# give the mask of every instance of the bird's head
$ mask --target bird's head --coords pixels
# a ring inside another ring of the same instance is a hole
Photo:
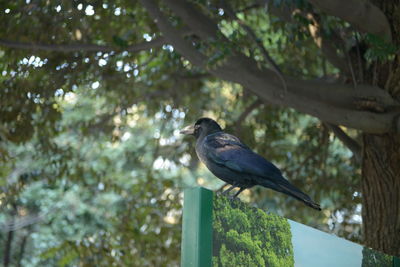
[[[199,118],[194,125],[190,125],[184,128],[180,131],[181,134],[192,135],[196,137],[196,139],[203,136],[206,136],[213,133],[222,131],[222,129],[218,124],[217,122],[212,119],[208,118]]]

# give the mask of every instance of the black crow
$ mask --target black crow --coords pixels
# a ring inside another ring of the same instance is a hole
[[[273,164],[254,152],[244,144],[235,136],[225,133],[215,121],[209,118],[200,118],[195,124],[186,127],[179,132],[183,134],[192,135],[196,137],[196,152],[199,158],[213,174],[232,186],[223,192],[226,194],[236,187],[240,188],[238,192],[232,197],[236,197],[245,189],[250,188],[256,185],[260,185],[283,193],[293,197],[298,200],[315,209],[321,210],[320,206],[316,203],[312,201],[310,197],[291,184],[283,176],[280,170]]]

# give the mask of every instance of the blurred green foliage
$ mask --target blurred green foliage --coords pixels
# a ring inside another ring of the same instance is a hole
[[[294,266],[294,258],[290,227],[287,219],[281,217],[271,213],[267,214],[262,210],[250,207],[242,202],[237,200],[232,200],[220,195],[215,195],[213,202],[213,266],[235,266],[239,267],[252,266],[268,266],[275,267],[288,266],[286,267]]]
[[[381,38],[377,36],[371,34],[367,34],[365,40],[368,44],[370,48],[366,51],[365,56],[365,58],[371,62],[376,61],[384,61],[394,59],[395,55],[399,49],[393,44],[387,42]]]
[[[218,80],[206,71],[193,66],[168,44],[137,52],[122,51],[126,47],[161,37],[155,25],[138,1],[20,1],[0,1],[0,39],[33,44],[91,44],[116,46],[113,52],[28,50],[0,47],[0,225],[0,258],[9,257],[14,266],[174,266],[179,265],[182,188],[199,184],[217,190],[222,184],[199,163],[193,149],[194,139],[181,139],[178,129],[202,116],[211,116],[256,151],[278,165],[290,181],[322,205],[323,212],[317,213],[298,202],[281,194],[259,187],[243,192],[242,199],[294,220],[360,242],[360,170],[351,153],[318,120],[291,110],[263,104],[248,109],[258,98],[237,85]],[[299,14],[294,18],[300,23],[288,23],[266,12],[262,6],[239,12],[238,16],[250,26],[285,73],[291,76],[307,79],[337,76],[338,70],[325,62],[304,26],[309,22]],[[257,47],[236,22],[219,13],[216,1],[197,1],[198,6],[215,18],[225,37],[231,38],[234,46],[218,52],[218,40],[205,44],[199,44],[198,49],[209,49],[210,67],[221,62],[231,49],[240,49],[253,58],[263,67],[267,65]],[[329,26],[346,29],[347,25],[330,16],[321,16],[322,22]],[[306,9],[312,8],[303,1],[274,1],[275,6],[298,5]],[[231,1],[234,10],[245,10],[249,1]],[[181,27],[179,18],[171,17]],[[354,138],[358,133],[347,130]]]
[[[56,150],[47,154],[37,153],[36,146],[40,149],[40,145],[35,139],[10,151],[12,155],[6,165],[13,168],[4,187],[9,191],[2,194],[2,207],[1,222],[7,224],[10,230],[16,230],[15,241],[27,237],[26,254],[20,262],[25,266],[67,266],[78,263],[86,265],[107,266],[118,265],[153,266],[162,265],[166,256],[169,260],[169,265],[178,265],[180,238],[180,220],[179,213],[181,208],[179,183],[185,172],[152,170],[155,158],[154,153],[158,146],[154,138],[158,131],[144,116],[138,116],[133,110],[127,116],[132,127],[124,123],[125,128],[119,140],[112,140],[109,136],[96,133],[84,134],[85,129],[91,131],[82,125],[96,119],[95,114],[107,111],[101,98],[92,101],[95,91],[90,91],[86,97],[82,92],[79,101],[73,103],[60,101],[64,116],[59,126],[64,130],[50,141]],[[20,222],[11,224],[9,220],[17,212]],[[18,242],[14,242],[14,256],[18,258]],[[166,123],[169,130],[175,120],[171,119]],[[6,243],[6,235],[1,235],[2,245]],[[155,118],[152,123],[157,122]]]

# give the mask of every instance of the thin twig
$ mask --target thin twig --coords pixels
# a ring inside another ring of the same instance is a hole
[[[42,222],[48,215],[60,209],[60,207],[54,207],[47,212],[35,215],[29,215],[16,218],[17,217],[13,218],[10,222],[1,225],[0,230],[2,232],[9,232],[16,231],[18,230],[34,224]]]
[[[261,7],[262,6],[258,3],[256,3],[251,5],[250,5],[241,9],[236,12],[240,12],[239,13],[245,12],[252,9]]]
[[[357,55],[359,66],[359,75],[360,83],[362,83],[364,82],[363,71],[363,66],[361,56],[360,48],[360,44],[357,33],[354,34],[356,42]]]
[[[357,83],[353,67],[348,51],[347,51],[345,46],[343,43],[342,48],[345,55],[350,72],[352,80],[353,86],[355,88],[357,87]]]
[[[388,77],[385,84],[384,88],[387,92],[388,91],[393,77],[393,65],[394,61],[390,61],[388,64],[389,66]]]
[[[287,85],[284,79],[283,74],[280,68],[269,54],[267,50],[265,48],[261,40],[247,24],[236,16],[236,14],[230,7],[226,1],[222,1],[222,5],[228,16],[237,21],[255,43],[260,50],[263,55],[264,59],[271,65],[272,69],[276,74],[279,78],[282,83],[284,89],[283,93],[282,98],[287,94]]]
[[[72,52],[76,51],[99,52],[124,51],[133,52],[137,52],[150,49],[150,48],[159,47],[166,42],[164,37],[159,37],[148,42],[144,42],[129,46],[123,47],[113,46],[107,45],[85,44],[50,44],[30,43],[26,43],[0,39],[0,45],[12,48],[31,50],[56,51],[59,52]]]
[[[362,160],[361,159],[362,151],[362,147],[359,143],[344,132],[339,126],[329,123],[325,123],[326,125],[335,135],[346,147],[350,149],[358,161]]]
[[[377,84],[377,64],[378,64],[376,60],[373,64],[373,79],[372,83],[375,87]]]
[[[239,136],[241,132],[241,127],[242,123],[252,111],[264,103],[259,99],[258,99],[255,101],[244,110],[240,115],[234,124],[235,124],[236,128],[236,132],[237,132]]]

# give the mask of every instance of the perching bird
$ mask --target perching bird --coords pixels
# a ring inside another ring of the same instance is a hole
[[[310,197],[291,184],[283,176],[280,170],[273,164],[254,152],[244,144],[235,136],[225,133],[215,121],[209,118],[200,118],[195,124],[186,127],[179,132],[182,134],[192,135],[196,137],[196,152],[199,158],[213,174],[232,186],[223,192],[226,194],[236,187],[240,188],[238,192],[232,197],[236,197],[245,189],[250,188],[256,185],[260,185],[291,196],[298,200],[315,209],[321,210],[320,206],[316,203],[312,201]]]

